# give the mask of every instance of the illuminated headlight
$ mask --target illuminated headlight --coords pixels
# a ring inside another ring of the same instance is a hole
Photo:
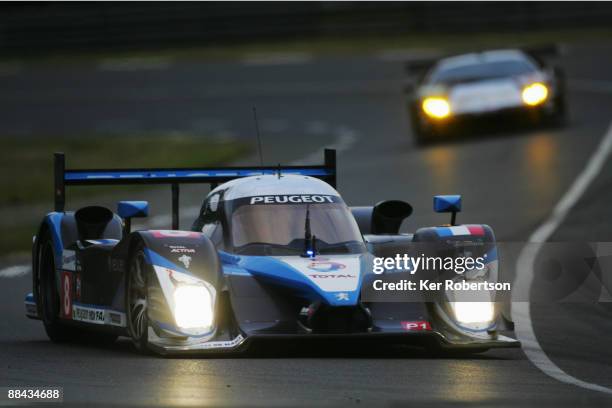
[[[521,94],[523,102],[527,105],[532,106],[538,105],[544,102],[547,98],[549,93],[548,88],[544,84],[539,82],[535,82],[523,88],[522,94]]]
[[[451,113],[450,105],[446,99],[441,97],[428,97],[423,100],[422,104],[422,108],[425,113],[432,118],[441,119],[448,117]]]
[[[485,323],[490,323],[493,319],[495,314],[494,311],[494,303],[490,302],[486,302],[451,302],[451,307],[454,313],[457,322],[464,324]]]
[[[177,326],[184,329],[209,329],[212,327],[214,311],[213,297],[208,289],[202,285],[180,285],[175,288],[174,295],[174,313]]]

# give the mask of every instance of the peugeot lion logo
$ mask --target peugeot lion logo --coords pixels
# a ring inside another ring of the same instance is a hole
[[[186,255],[182,255],[182,256],[178,258],[178,261],[182,262],[187,270],[189,267],[192,259],[190,256]]]

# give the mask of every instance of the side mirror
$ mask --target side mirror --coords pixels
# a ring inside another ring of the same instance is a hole
[[[117,212],[120,217],[124,220],[124,234],[126,235],[131,232],[131,218],[140,218],[147,217],[149,208],[147,201],[119,201],[117,207]]]
[[[451,212],[451,220],[450,224],[455,226],[456,217],[456,213],[461,211],[461,195],[438,195],[434,196],[433,203],[434,211],[439,213],[446,212]]]

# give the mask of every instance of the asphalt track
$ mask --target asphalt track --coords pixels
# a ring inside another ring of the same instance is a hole
[[[569,47],[562,61],[569,78],[570,123],[562,129],[533,129],[513,128],[421,149],[413,145],[401,90],[403,78],[402,63],[371,56],[347,58],[277,58],[214,63],[193,61],[156,64],[120,63],[32,68],[25,66],[3,71],[0,81],[0,126],[4,133],[61,132],[181,130],[227,137],[252,137],[251,107],[258,106],[266,162],[275,163],[314,158],[321,147],[331,145],[339,148],[339,189],[349,204],[362,205],[390,198],[406,199],[416,210],[404,227],[408,230],[427,224],[445,222],[445,217],[431,212],[431,195],[439,193],[462,193],[465,207],[458,220],[491,224],[501,242],[524,242],[546,217],[586,165],[612,121],[612,47],[582,44]],[[0,277],[0,367],[0,386],[63,386],[65,402],[81,406],[86,404],[197,405],[390,405],[422,404],[436,406],[451,402],[461,405],[612,406],[612,395],[560,382],[540,371],[521,350],[499,350],[468,358],[433,357],[421,351],[370,347],[358,351],[337,343],[314,349],[299,345],[261,350],[261,354],[248,354],[236,358],[166,359],[136,355],[126,340],[109,347],[50,344],[40,323],[23,318],[23,294],[30,290],[30,276]],[[531,319],[540,346],[557,366],[576,379],[612,388],[612,308],[603,303],[531,304]],[[612,196],[612,160],[608,161],[550,240],[579,242],[612,241],[612,224],[609,219]],[[203,190],[187,189],[183,209],[188,212],[201,198]],[[153,199],[153,207],[162,214],[167,208],[166,200]]]

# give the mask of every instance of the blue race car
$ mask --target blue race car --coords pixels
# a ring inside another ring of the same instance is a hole
[[[55,154],[55,211],[44,216],[33,242],[33,293],[26,295],[26,316],[41,320],[51,341],[113,341],[119,336],[129,336],[138,350],[169,354],[242,351],[254,341],[268,339],[368,339],[479,352],[494,347],[519,347],[519,342],[499,333],[501,319],[495,302],[452,302],[445,299],[403,302],[379,301],[367,293],[377,275],[372,270],[374,257],[410,252],[416,242],[434,242],[445,250],[489,253],[485,272],[491,278],[498,272],[493,231],[486,225],[454,225],[455,213],[460,210],[460,196],[439,196],[434,199],[436,210],[452,212],[451,226],[421,228],[413,234],[398,233],[402,221],[412,213],[410,204],[400,201],[384,201],[372,207],[348,207],[336,190],[336,158],[334,150],[325,150],[325,164],[318,166],[231,168],[87,170],[66,170],[64,154]],[[91,206],[65,212],[65,189],[67,185],[170,184],[172,188],[172,230],[131,231],[131,219],[148,215],[147,201],[119,201],[116,214],[105,207]],[[211,188],[190,231],[180,231],[178,212],[179,188],[180,183],[210,183]]]

